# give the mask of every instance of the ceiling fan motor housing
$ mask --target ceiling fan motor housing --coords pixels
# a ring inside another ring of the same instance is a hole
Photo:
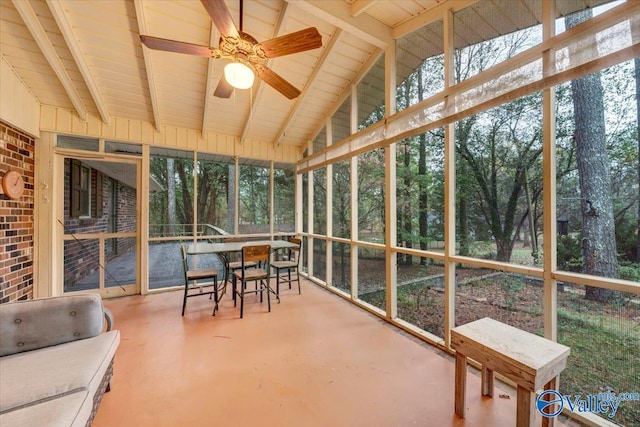
[[[247,33],[239,32],[240,37],[236,37],[221,35],[219,45],[220,57],[240,62],[255,69],[260,67],[267,59],[263,50],[258,44],[257,40]]]
[[[294,99],[302,92],[266,65],[268,59],[274,58],[315,49],[322,46],[322,37],[316,27],[311,27],[271,39],[260,43],[252,36],[242,31],[242,0],[240,0],[240,31],[235,25],[224,0],[200,0],[221,35],[218,48],[144,35],[140,35],[141,42],[149,48],[166,51],[215,58],[224,58],[234,63],[243,64],[256,74],[259,78],[289,99]],[[223,75],[213,95],[222,98],[229,98],[233,91],[234,86],[228,83]]]

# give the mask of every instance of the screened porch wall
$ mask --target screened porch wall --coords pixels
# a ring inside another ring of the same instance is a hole
[[[574,238],[582,233],[581,210],[590,205],[568,189],[577,186],[577,172],[565,174],[573,127],[565,113],[573,108],[567,94],[573,81],[596,72],[602,72],[613,183],[628,174],[626,184],[615,184],[610,191],[622,202],[615,209],[631,213],[629,241],[638,238],[632,217],[637,211],[638,177],[632,118],[636,118],[632,47],[637,50],[636,23],[640,16],[637,4],[613,4],[619,8],[597,12],[580,30],[557,36],[565,47],[581,37],[594,44],[593,34],[601,35],[606,46],[614,45],[615,34],[621,35],[620,54],[614,58],[606,48],[599,59],[585,59],[594,52],[581,52],[574,64],[588,64],[571,74],[566,55],[574,48],[559,49],[556,58],[565,87],[555,86],[543,76],[526,75],[534,84],[508,83],[518,89],[493,91],[490,86],[509,78],[509,73],[538,54],[544,44],[552,47],[556,24],[551,2],[543,2],[545,10],[534,11],[545,17],[545,25],[526,30],[530,39],[489,64],[472,65],[469,75],[456,74],[460,59],[480,50],[501,50],[489,41],[463,49],[454,48],[455,23],[462,15],[444,15],[443,23],[428,27],[442,32],[444,56],[423,58],[430,73],[410,72],[398,73],[396,82],[387,75],[401,68],[400,62],[388,63],[384,90],[377,90],[379,106],[386,105],[386,120],[360,130],[356,121],[360,100],[351,99],[351,115],[341,107],[307,148],[309,155],[298,164],[305,190],[304,234],[313,242],[307,255],[308,277],[340,296],[423,339],[448,351],[450,329],[486,315],[575,348],[562,392],[596,392],[608,386],[620,392],[636,387],[640,366],[639,334],[633,324],[640,314],[640,278],[632,261],[621,262],[620,276],[586,274],[566,253],[568,243],[558,233],[557,221],[566,212],[572,217],[570,231]],[[468,192],[469,180],[481,178],[471,159],[499,165],[487,177],[488,195],[495,184],[495,210],[486,212],[480,192]],[[606,366],[609,353],[598,353],[598,348],[608,348],[618,356],[618,371],[630,374],[625,376],[597,368],[589,369],[590,380],[581,379],[580,368],[588,359]],[[495,213],[503,221],[506,211],[518,218],[512,229],[498,221],[483,228],[477,223],[461,223],[471,212],[489,217]],[[616,297],[609,302],[593,304],[584,297],[587,288],[603,289]],[[621,415],[623,422],[640,419],[637,404]],[[351,129],[351,134],[340,140],[330,139],[333,128]],[[407,100],[402,97],[422,86],[425,98]],[[619,153],[628,142],[631,161],[623,166]],[[614,92],[614,78],[632,94],[626,97]],[[462,107],[449,104],[459,94],[469,103]],[[598,346],[585,346],[588,334],[597,335]],[[431,175],[419,172],[423,152]],[[510,202],[507,190],[525,182]],[[519,154],[526,169],[518,170],[513,160]],[[399,108],[409,110],[394,115],[392,99]],[[346,96],[357,97],[361,93],[352,87]],[[422,206],[415,195],[429,195]],[[400,81],[400,75],[413,77],[414,82]],[[400,132],[393,124],[403,122],[406,126]],[[510,121],[516,111],[522,121]],[[387,49],[386,56],[392,57],[395,49]],[[625,122],[630,132],[619,130]],[[470,94],[477,89],[475,102]],[[520,32],[511,38],[525,37]],[[406,206],[413,195],[414,204]]]

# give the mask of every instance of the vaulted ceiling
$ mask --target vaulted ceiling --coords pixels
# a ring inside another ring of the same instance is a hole
[[[446,8],[457,10],[455,45],[461,47],[540,23],[541,0],[286,0],[244,0],[242,28],[260,42],[309,27],[316,27],[322,37],[322,47],[297,54],[270,59],[267,65],[302,92],[292,101],[258,79],[250,90],[236,90],[227,100],[213,95],[227,60],[148,49],[140,42],[140,34],[216,47],[220,36],[200,0],[159,0],[1,0],[0,5],[0,54],[40,103],[72,110],[82,119],[94,114],[107,124],[114,117],[150,122],[158,129],[166,125],[229,135],[234,137],[302,147],[321,130],[327,117],[337,110],[350,92],[351,85],[359,82],[368,71],[379,74],[377,94],[368,101],[372,105],[383,101],[383,61],[378,60],[386,47],[415,30],[438,20]],[[416,68],[422,58],[442,52],[442,35],[437,22],[430,27],[437,30],[426,38],[424,31],[397,49],[399,78]],[[558,14],[563,15],[605,1],[599,0],[558,0]],[[239,0],[222,0],[226,5],[239,29]]]

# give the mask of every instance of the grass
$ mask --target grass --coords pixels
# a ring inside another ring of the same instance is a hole
[[[560,374],[560,390],[562,394],[581,395],[597,394],[609,391],[620,393],[640,392],[640,307],[637,303],[619,304],[603,304],[585,300],[583,295],[573,292],[558,292],[558,341],[572,349],[567,368]],[[463,324],[481,317],[488,316],[540,335],[542,331],[542,315],[541,311],[542,289],[506,275],[479,280],[459,287],[456,296],[456,324]],[[398,317],[438,336],[443,337],[444,295],[427,287],[430,281],[422,281],[398,288]],[[640,401],[626,401],[621,403],[614,418],[609,420],[628,427],[640,427]],[[384,291],[377,291],[360,296],[363,300],[377,306],[384,303]]]
[[[561,373],[560,393],[574,395],[579,394],[583,396],[611,391],[617,394],[623,392],[640,392],[640,331],[637,325],[629,330],[622,325],[620,319],[605,318],[601,315],[576,314],[574,311],[558,310],[558,342],[571,347],[571,354],[568,360],[568,367]],[[627,401],[622,403],[612,421],[627,426],[640,426],[640,401]],[[615,323],[622,327],[614,327]]]

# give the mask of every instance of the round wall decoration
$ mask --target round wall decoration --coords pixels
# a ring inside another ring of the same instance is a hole
[[[20,198],[23,195],[25,187],[23,177],[21,173],[17,171],[7,171],[2,178],[2,188],[5,195],[11,199],[15,200]]]

